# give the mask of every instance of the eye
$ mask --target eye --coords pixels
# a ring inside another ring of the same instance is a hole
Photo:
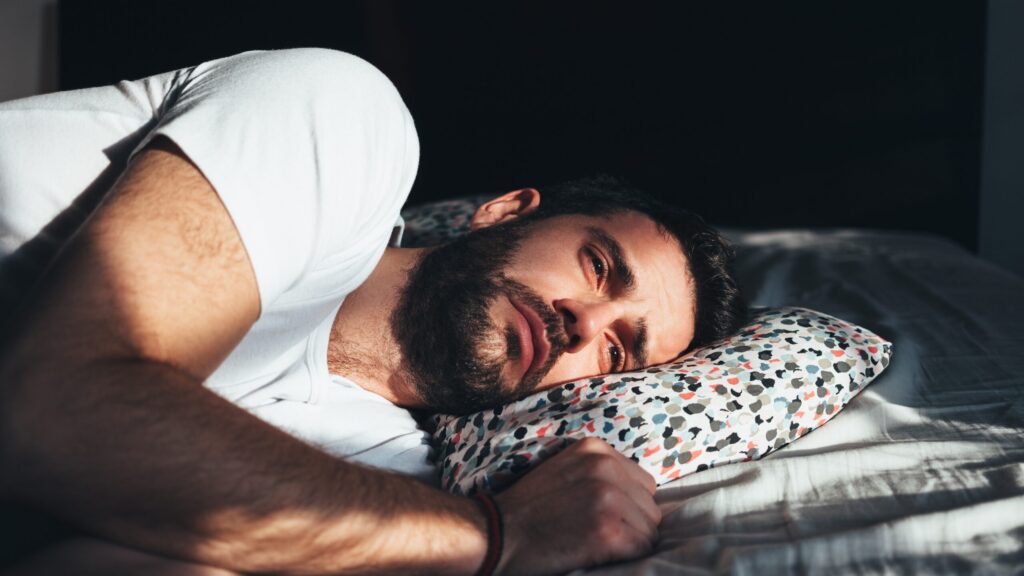
[[[613,342],[609,342],[608,349],[611,371],[616,372],[623,369],[624,355],[621,348]]]
[[[607,274],[607,268],[604,262],[597,254],[591,253],[590,258],[592,267],[594,272],[596,276],[599,280],[604,278]]]

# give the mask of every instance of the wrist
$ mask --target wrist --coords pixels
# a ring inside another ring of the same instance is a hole
[[[495,576],[504,559],[505,529],[502,512],[496,500],[490,495],[483,493],[478,493],[472,497],[485,517],[486,524],[487,542],[486,551],[479,567],[475,572],[476,576]]]

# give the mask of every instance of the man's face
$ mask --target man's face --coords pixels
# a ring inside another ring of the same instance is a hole
[[[393,316],[393,328],[420,396],[431,409],[452,413],[466,413],[506,403],[537,390],[585,377],[636,369],[673,360],[693,339],[695,294],[685,257],[675,239],[661,232],[650,218],[635,212],[621,212],[604,217],[569,215],[534,221],[515,221],[474,232],[428,254],[414,273]]]

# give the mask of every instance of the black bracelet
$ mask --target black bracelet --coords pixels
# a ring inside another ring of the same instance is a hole
[[[482,564],[476,573],[476,576],[493,576],[499,564],[503,552],[504,536],[504,527],[501,512],[495,500],[489,494],[477,493],[473,497],[484,511],[487,518],[488,532],[488,542],[486,555]]]

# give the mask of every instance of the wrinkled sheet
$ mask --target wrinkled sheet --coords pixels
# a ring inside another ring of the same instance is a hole
[[[752,304],[769,306],[796,305],[816,309],[865,326],[895,343],[892,365],[828,424],[762,460],[724,466],[686,476],[659,489],[658,498],[665,514],[656,551],[647,558],[578,573],[617,575],[690,574],[836,574],[1023,573],[1024,565],[1024,280],[975,257],[955,244],[934,236],[889,232],[843,230],[817,231],[730,232],[738,247],[737,272]]]

